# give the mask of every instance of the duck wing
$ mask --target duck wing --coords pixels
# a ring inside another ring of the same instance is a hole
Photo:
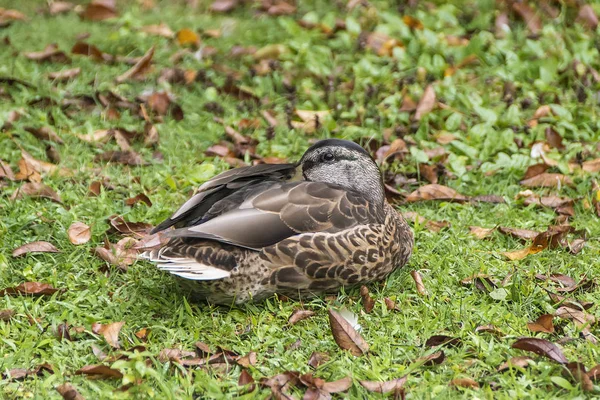
[[[154,228],[151,233],[155,233],[173,226],[182,227],[196,225],[212,218],[228,209],[228,205],[233,208],[239,200],[244,198],[244,193],[260,182],[267,181],[284,181],[292,178],[296,171],[297,164],[259,164],[259,165],[228,170],[218,175],[200,186],[197,193],[186,202],[170,217]],[[211,213],[208,212],[214,208]]]
[[[366,198],[358,193],[349,191],[336,185],[320,182],[301,181],[297,182],[280,182],[272,180],[247,185],[244,189],[239,191],[214,203],[206,213],[211,218],[198,224],[169,231],[166,235],[173,238],[195,238],[213,240],[254,250],[258,250],[277,243],[287,238],[301,233],[322,232],[337,232],[359,225],[383,223],[384,215],[382,205],[371,204]],[[195,207],[204,207],[201,200]]]

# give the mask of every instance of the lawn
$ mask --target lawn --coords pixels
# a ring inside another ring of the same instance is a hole
[[[68,382],[86,399],[153,398],[282,398],[266,379],[293,370],[331,382],[350,376],[353,385],[333,398],[387,398],[360,381],[389,381],[407,376],[403,387],[405,398],[583,398],[600,392],[600,372],[587,374],[600,360],[600,347],[596,344],[600,263],[598,187],[600,67],[597,21],[600,5],[569,2],[517,3],[488,0],[440,2],[331,1],[264,2],[121,0],[115,9],[82,5],[50,14],[47,2],[0,0],[0,6],[23,14],[0,12],[0,290],[7,289],[0,301],[0,398],[61,399],[56,388]],[[156,225],[171,214],[202,182],[235,165],[298,159],[313,140],[329,137],[352,139],[370,149],[383,167],[391,201],[411,220],[417,245],[409,264],[382,283],[368,286],[375,307],[368,313],[358,289],[303,302],[274,297],[262,303],[230,308],[190,302],[175,280],[146,262],[131,259],[129,245],[143,238],[146,225],[119,224],[119,220]],[[327,312],[344,309],[356,315],[369,351],[358,357],[339,347],[333,337]],[[314,379],[287,374],[283,391],[293,398],[317,398]],[[57,251],[12,255],[16,248],[35,241],[49,241]],[[521,338],[538,338],[545,348],[536,353],[512,347]],[[49,284],[45,294],[12,289],[26,282]],[[313,311],[310,317],[293,324],[287,321],[295,310]],[[91,229],[78,235],[68,229],[76,221]],[[328,354],[320,364],[308,361],[315,352]],[[446,335],[451,343],[432,343],[436,335]],[[423,287],[416,286],[411,270],[421,275]],[[252,376],[255,386],[240,386]],[[228,13],[211,9],[230,5]],[[435,360],[422,359],[440,351]]]

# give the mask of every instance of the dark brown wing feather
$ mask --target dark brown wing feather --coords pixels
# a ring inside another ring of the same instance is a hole
[[[337,232],[357,225],[376,224],[382,223],[384,217],[382,207],[371,204],[363,197],[335,185],[318,182],[289,182],[285,183],[270,181],[249,186],[236,200],[237,205],[201,224],[174,230],[167,233],[169,237],[203,238],[257,250],[277,243],[295,234],[314,232]],[[219,207],[218,203],[212,207]]]
[[[246,197],[245,192],[250,189],[254,189],[254,185],[260,182],[269,181],[284,181],[291,178],[295,173],[297,164],[260,164],[255,166],[232,169],[222,173],[200,186],[198,193],[181,206],[171,217],[161,223],[153,229],[152,233],[158,232],[173,226],[182,227],[195,225],[215,217],[231,208],[235,208],[239,204],[239,200]]]

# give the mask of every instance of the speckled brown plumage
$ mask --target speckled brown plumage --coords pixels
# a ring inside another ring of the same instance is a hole
[[[303,298],[386,278],[392,271],[408,262],[413,246],[413,235],[405,221],[384,199],[379,170],[368,154],[354,143],[336,140],[319,142],[306,152],[299,164],[251,167],[229,171],[204,184],[197,195],[191,199],[172,217],[157,227],[160,231],[173,225],[179,228],[167,232],[172,239],[164,247],[145,253],[145,257],[157,263],[159,267],[183,278],[183,284],[191,289],[196,296],[214,303],[227,304],[261,300],[277,292],[295,298]],[[290,181],[299,168],[303,180]]]

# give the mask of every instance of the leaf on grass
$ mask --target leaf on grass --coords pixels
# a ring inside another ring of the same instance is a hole
[[[53,43],[46,46],[43,51],[37,52],[28,52],[22,54],[28,59],[34,61],[41,62],[64,63],[68,63],[71,61],[65,52],[59,49],[57,43]]]
[[[432,85],[428,85],[425,90],[417,106],[414,116],[414,121],[420,121],[423,116],[433,110],[437,102],[436,98],[436,94],[434,89]]]
[[[28,132],[35,136],[37,139],[42,140],[52,141],[59,144],[63,144],[63,141],[56,133],[52,128],[46,126],[38,128],[28,127],[22,128]]]
[[[94,21],[99,21],[117,17],[118,15],[116,8],[116,0],[92,0],[87,6],[82,14],[82,18],[87,20]]]
[[[10,309],[1,309],[0,312],[0,321],[8,321],[14,316],[15,312],[14,310]]]
[[[107,151],[101,154],[98,154],[94,159],[95,162],[100,162],[98,161],[117,163],[125,165],[136,166],[141,166],[148,165],[148,163],[144,161],[140,154],[132,150],[126,151]]]
[[[72,384],[68,383],[64,383],[56,387],[57,392],[62,396],[64,400],[85,400],[85,399],[77,390]]]
[[[168,25],[163,22],[159,23],[161,24],[155,25],[150,25],[144,26],[140,29],[141,31],[151,35],[162,36],[162,37],[171,38],[174,36],[174,33]]]
[[[248,371],[244,369],[242,371],[238,380],[238,386],[243,386],[250,385],[248,388],[248,392],[250,392],[254,391],[255,387],[255,382],[253,378]]]
[[[331,330],[334,339],[340,348],[347,350],[354,356],[360,356],[368,352],[369,346],[351,324],[341,315],[336,311],[329,309],[328,311]]]
[[[542,27],[542,22],[540,18],[534,10],[526,3],[519,3],[515,2],[511,4],[513,10],[526,24],[531,33],[535,35],[541,31]]]
[[[506,235],[509,235],[516,238],[524,240],[533,240],[542,232],[530,230],[514,228],[504,227],[498,227],[498,231]]]
[[[488,324],[486,325],[482,325],[478,326],[475,330],[476,333],[490,333],[497,336],[504,336],[504,333],[494,325],[492,324]]]
[[[102,335],[110,346],[114,348],[120,348],[120,344],[118,338],[121,329],[125,323],[124,321],[105,324],[96,323],[92,324],[92,330],[94,333]]]
[[[119,370],[111,368],[107,366],[103,365],[88,365],[81,368],[75,372],[75,375],[85,375],[92,376],[103,379],[110,378],[117,378],[119,379],[123,377],[123,375]]]
[[[64,322],[58,325],[56,335],[59,341],[61,341],[64,339],[71,341],[73,340],[70,334],[70,328],[67,322],[65,320]]]
[[[586,370],[585,365],[579,362],[570,362],[565,365],[568,371],[573,379],[580,384],[584,392],[590,392],[594,390],[594,386],[592,381]]]
[[[362,285],[360,289],[360,294],[362,299],[363,307],[366,313],[371,313],[374,307],[375,303],[374,299],[370,296],[368,288],[366,286]]]
[[[0,159],[0,179],[4,178],[8,180],[13,181],[16,179],[12,169],[9,165]]]
[[[554,333],[555,329],[553,324],[554,314],[543,314],[534,322],[527,322],[527,326],[530,331],[535,332]]]
[[[146,73],[150,70],[151,63],[155,49],[153,45],[139,60],[133,67],[115,79],[116,83],[122,83],[131,79],[140,79],[144,77]]]
[[[291,326],[305,319],[312,317],[315,313],[314,311],[308,310],[307,310],[298,309],[294,310],[290,317],[287,323]]]
[[[290,15],[296,13],[296,7],[293,5],[286,2],[282,0],[278,0],[268,7],[266,10],[269,15],[274,16]]]
[[[316,369],[317,368],[324,363],[326,363],[330,358],[329,354],[324,352],[313,352],[310,357],[307,363],[310,366]]]
[[[148,196],[143,193],[139,193],[139,194],[131,198],[129,198],[125,200],[125,204],[129,206],[132,206],[138,203],[143,203],[150,207],[152,206],[152,203]]]
[[[561,364],[566,364],[568,361],[559,347],[553,343],[547,340],[538,338],[531,338],[525,337],[518,340],[512,344],[512,348],[533,352],[546,357]]]
[[[26,254],[31,253],[45,252],[56,253],[60,252],[54,245],[46,241],[34,241],[36,242],[31,242],[23,245],[13,250],[12,255],[14,257],[19,257]]]
[[[597,342],[596,338],[591,334],[590,330],[590,326],[596,323],[596,319],[593,315],[581,310],[578,310],[564,306],[560,307],[556,310],[556,316],[560,318],[565,319],[572,320],[579,329],[581,329],[581,332],[586,339],[593,343]]]
[[[15,287],[7,288],[0,291],[0,295],[37,295],[35,296],[44,295],[51,295],[61,290],[55,288],[50,284],[35,282],[25,282]]]
[[[483,239],[490,236],[496,229],[497,228],[485,228],[477,226],[470,226],[469,229],[471,234],[475,236],[478,239]]]
[[[459,387],[478,390],[480,386],[477,382],[470,378],[458,378],[454,379],[449,382],[449,386],[455,387]]]
[[[2,376],[7,379],[16,380],[21,380],[31,376],[41,375],[44,371],[53,374],[55,369],[48,363],[44,363],[37,366],[30,370],[19,368],[8,370],[7,373],[3,373]]]
[[[582,4],[579,9],[576,21],[587,27],[589,29],[595,31],[597,27],[599,22],[598,17],[595,12],[593,7],[588,4]]]
[[[72,3],[64,1],[54,1],[47,6],[49,7],[48,11],[50,15],[57,15],[69,12],[75,8],[75,5]]]
[[[177,32],[176,37],[177,43],[181,46],[189,46],[198,47],[200,44],[200,38],[198,34],[190,29],[184,28]]]
[[[410,274],[414,281],[416,286],[417,293],[422,296],[427,296],[428,294],[426,289],[423,283],[422,278],[419,272],[415,270],[412,270]]]
[[[261,378],[259,382],[261,386],[270,388],[275,398],[285,400],[291,399],[292,398],[287,394],[292,386],[296,386],[299,382],[299,373],[294,371],[286,371],[286,372],[279,374],[269,378]]]
[[[585,310],[590,308],[595,305],[593,302],[588,302],[584,301],[580,302],[572,301],[567,300],[567,298],[561,295],[552,292],[546,289],[546,291],[554,305],[558,305],[570,308],[577,310]]]
[[[71,54],[81,55],[89,57],[96,61],[103,61],[108,62],[113,61],[115,57],[109,54],[102,52],[99,48],[94,45],[89,44],[84,42],[76,42],[73,46],[71,50]]]
[[[544,172],[527,179],[520,181],[520,184],[525,187],[540,187],[559,188],[563,186],[573,186],[573,182],[570,177],[557,173],[548,173]]]
[[[592,368],[588,373],[588,375],[593,381],[597,381],[600,380],[600,364],[598,364]]]
[[[373,32],[366,34],[365,47],[371,50],[379,56],[386,56],[391,57],[393,54],[393,49],[397,47],[402,47],[402,43],[398,40],[394,38],[392,38],[386,34],[381,32]]]
[[[477,289],[486,293],[489,293],[492,289],[496,289],[497,287],[496,283],[491,279],[489,275],[478,273],[461,280],[461,285],[467,286],[474,285]]]
[[[306,110],[300,110],[296,109],[295,112],[298,117],[302,120],[302,122],[294,121],[289,121],[295,129],[299,129],[304,131],[307,133],[313,133],[322,126],[323,122],[330,114],[329,110],[316,111]]]
[[[405,200],[408,202],[414,202],[432,200],[452,201],[463,202],[469,199],[465,196],[450,188],[449,187],[437,184],[430,184],[421,187],[408,195]]]
[[[442,363],[445,359],[445,354],[443,351],[440,351],[421,357],[415,360],[415,363],[424,363],[421,365],[428,366],[437,365]]]
[[[375,381],[367,381],[363,380],[359,381],[362,386],[370,392],[379,393],[386,393],[399,390],[403,387],[409,377],[406,375],[403,377],[388,381],[383,382]]]
[[[237,361],[236,361],[238,365],[247,368],[251,366],[255,366],[257,362],[257,353],[255,352],[250,352],[245,356],[240,357]]]
[[[118,232],[127,235],[145,234],[153,227],[151,224],[142,222],[131,222],[125,221],[123,217],[115,215],[109,217],[109,221],[108,221],[113,229]]]
[[[79,245],[87,243],[91,238],[91,228],[87,225],[81,222],[75,222],[69,226],[67,233],[70,242],[75,245]]]
[[[69,69],[53,72],[48,73],[48,77],[50,80],[57,81],[61,82],[68,81],[78,76],[81,72],[81,68],[78,67],[76,68]]]
[[[563,150],[567,147],[562,143],[562,138],[560,134],[554,129],[552,127],[548,127],[545,129],[545,133],[546,141],[551,148],[554,148],[559,150]]]
[[[517,356],[519,357],[514,357],[503,363],[497,368],[497,371],[500,372],[507,370],[513,367],[524,368],[528,367],[533,361],[530,357],[526,356]]]
[[[415,212],[410,211],[401,213],[404,218],[408,221],[412,221],[413,223],[417,223],[421,225],[425,225],[425,226],[429,231],[437,233],[443,229],[451,226],[450,222],[444,220],[440,221],[429,220]]]
[[[0,8],[0,27],[8,26],[11,22],[16,21],[25,21],[28,19],[26,15],[19,11],[11,9]]]
[[[400,307],[392,300],[390,298],[386,297],[384,300],[386,307],[389,311],[394,311],[392,310],[400,311]]]
[[[216,12],[227,13],[234,10],[239,4],[239,0],[216,0],[211,4],[210,9],[211,11]]]
[[[433,335],[425,342],[425,346],[430,347],[444,346],[455,347],[461,343],[461,339],[459,338],[449,336],[445,335]]]
[[[549,167],[547,164],[543,163],[537,163],[539,164],[535,164],[528,167],[523,177],[523,180],[527,180],[533,177],[541,174],[545,172]]]

